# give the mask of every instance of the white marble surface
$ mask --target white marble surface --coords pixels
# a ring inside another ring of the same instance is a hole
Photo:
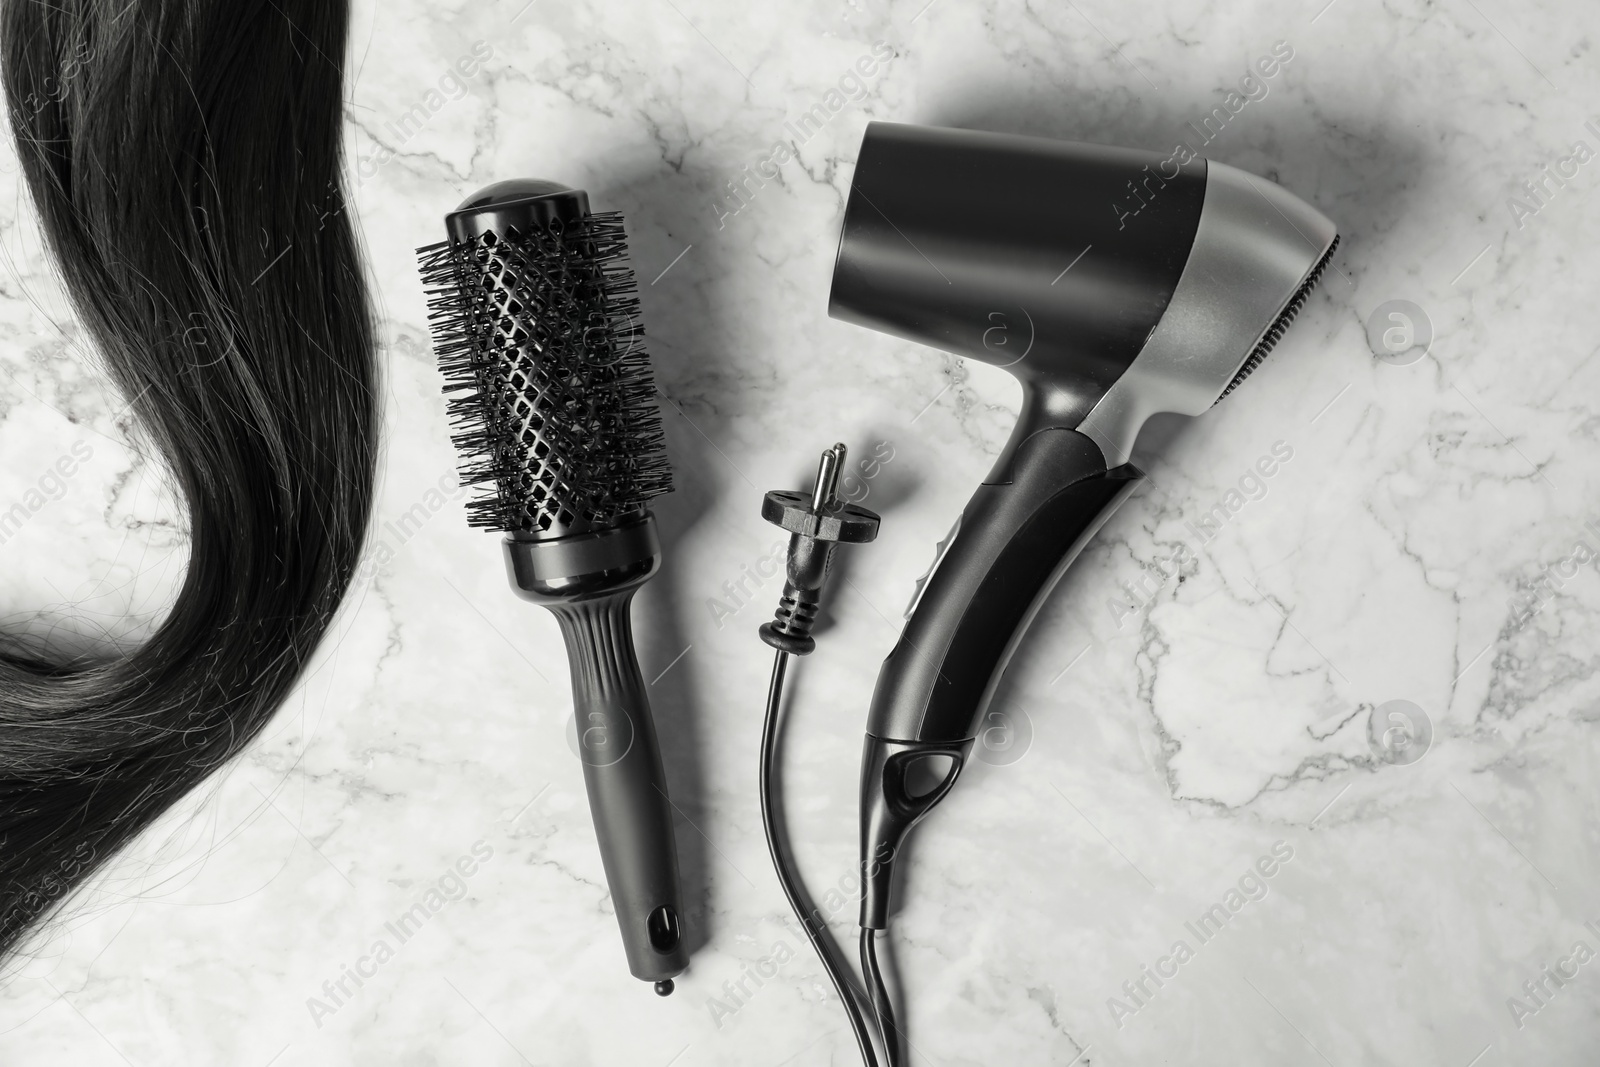
[[[814,454],[833,439],[892,450],[866,501],[885,515],[882,539],[852,558],[818,654],[797,668],[789,779],[799,853],[819,895],[853,868],[858,751],[868,694],[914,579],[1006,436],[1018,396],[1005,374],[827,320],[825,304],[839,216],[863,125],[871,118],[1008,130],[1166,150],[1280,40],[1294,57],[1206,153],[1278,180],[1338,222],[1345,244],[1296,327],[1246,387],[1200,421],[1154,425],[1134,457],[1151,474],[1044,610],[1000,697],[1032,724],[1029,750],[1010,765],[976,764],[920,832],[895,946],[917,1064],[1579,1065],[1593,1063],[1600,1030],[1600,964],[1588,963],[1536,1013],[1515,1019],[1507,1000],[1583,943],[1600,950],[1596,807],[1596,566],[1572,567],[1525,625],[1510,601],[1583,541],[1600,548],[1600,404],[1595,403],[1600,163],[1587,163],[1534,213],[1507,204],[1579,140],[1599,152],[1594,6],[1573,2],[1115,4],[857,0],[764,6],[713,0],[395,0],[361,5],[348,118],[389,377],[381,523],[420,503],[453,465],[410,249],[437,238],[441,213],[478,185],[521,174],[565,180],[628,216],[679,489],[660,506],[669,564],[638,606],[640,651],[666,740],[698,950],[674,997],[660,1001],[625,973],[566,727],[570,703],[555,622],[508,595],[493,538],[468,530],[453,499],[409,539],[377,531],[386,560],[355,595],[315,670],[261,741],[100,880],[0,991],[0,1063],[36,1065],[804,1065],[854,1062],[848,1029],[768,870],[753,773],[768,657],[754,635],[777,584],[724,620],[709,605],[775,542],[757,512],[762,490],[807,484]],[[7,150],[1,159],[0,500],[20,499],[78,441],[93,454],[1,555],[0,614],[14,631],[135,642],[159,616],[183,563],[183,526],[112,396],[78,348]],[[332,1016],[315,1020],[307,1003],[478,844],[483,860],[458,895]],[[754,164],[880,40],[893,55],[743,210],[723,219],[722,183]],[[1405,366],[1375,360],[1363,323],[1394,298],[1425,308],[1435,335],[1429,354]],[[1368,739],[1375,707],[1399,699],[1422,709],[1434,739],[1420,761],[1386,764]],[[1187,529],[1280,441],[1293,457],[1204,545]],[[394,127],[480,41],[493,55],[418,131]],[[1242,879],[1255,896],[1206,944],[1186,928]],[[1195,557],[1178,581],[1150,579],[1134,613],[1111,603],[1187,540]],[[1122,992],[1181,939],[1194,953],[1141,1005]],[[715,1009],[748,964],[795,953],[729,1017]],[[1276,844],[1293,855],[1259,883],[1246,875]]]

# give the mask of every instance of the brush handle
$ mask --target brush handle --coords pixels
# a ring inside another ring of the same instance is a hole
[[[635,651],[630,620],[633,588],[586,599],[548,605],[558,618],[568,653],[579,745],[589,802],[607,881],[632,975],[647,981],[662,981],[682,972],[689,963],[680,928],[682,908],[671,808],[655,727]]]

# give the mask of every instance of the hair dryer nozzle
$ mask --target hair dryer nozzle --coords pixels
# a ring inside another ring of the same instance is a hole
[[[1329,261],[1339,240],[1334,226],[1326,217],[1277,185],[1224,164],[1208,162],[1205,201],[1186,267],[1164,315],[1139,355],[1078,428],[1101,446],[1109,464],[1125,463],[1145,419],[1159,411],[1199,416],[1234,388],[1262,362],[1290,324]]]

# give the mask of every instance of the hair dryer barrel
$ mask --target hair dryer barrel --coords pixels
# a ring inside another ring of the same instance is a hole
[[[1200,217],[1206,186],[1206,162],[1170,163],[1153,153],[1000,134],[873,122],[865,134],[842,230],[828,313],[836,318],[1006,368],[1059,417],[1083,417],[1133,361],[1165,311],[1182,274]]]
[[[1022,382],[1024,393],[1019,423],[988,481],[1007,481],[1017,446],[1046,427],[1080,430],[1099,445],[1110,467],[1123,464],[1145,419],[1160,411],[1199,415],[1254,368],[1278,339],[1332,252],[1337,230],[1325,216],[1279,186],[1223,164],[1195,158],[1186,163],[1147,152],[991,133],[871,123],[864,138],[842,230],[830,304],[831,316],[1006,368]]]

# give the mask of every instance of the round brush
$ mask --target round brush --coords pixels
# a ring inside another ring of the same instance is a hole
[[[580,753],[600,851],[631,972],[666,995],[688,962],[680,931],[681,905],[671,806],[650,709],[634,648],[630,620],[632,595],[661,565],[659,538],[648,501],[672,488],[667,465],[621,215],[590,212],[586,193],[547,181],[515,180],[487,186],[446,217],[447,241],[418,250],[438,362],[444,375],[464,483],[485,490],[468,504],[471,525],[502,531],[507,572],[516,595],[549,608],[558,620],[569,657]]]

